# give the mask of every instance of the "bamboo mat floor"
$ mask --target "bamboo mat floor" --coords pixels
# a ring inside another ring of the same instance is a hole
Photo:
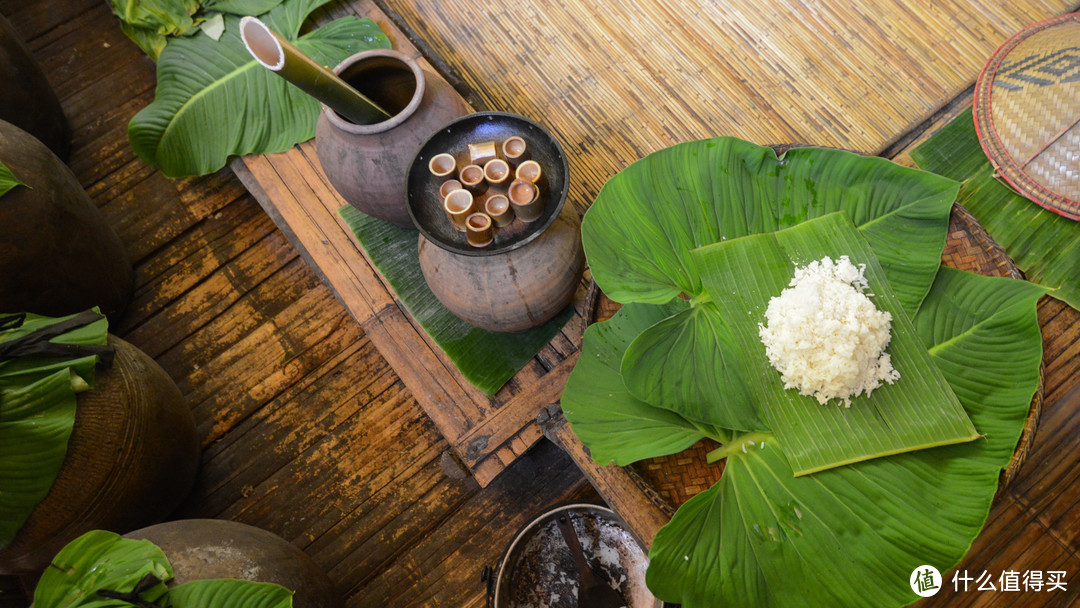
[[[23,36],[57,92],[75,131],[70,166],[119,234],[136,268],[137,291],[130,308],[114,331],[155,358],[179,385],[196,417],[204,452],[197,486],[175,517],[232,519],[265,528],[301,547],[338,583],[350,606],[483,606],[482,567],[496,563],[511,534],[539,509],[560,501],[595,497],[571,461],[550,444],[533,451],[482,492],[473,480],[452,480],[441,471],[438,458],[448,445],[351,317],[304,263],[237,179],[228,170],[199,179],[169,180],[137,158],[126,139],[127,120],[153,99],[154,67],[123,34],[103,0],[1,0],[0,10]],[[13,580],[0,578],[0,607],[27,606]]]

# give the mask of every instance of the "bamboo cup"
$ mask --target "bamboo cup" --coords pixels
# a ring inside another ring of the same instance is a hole
[[[466,231],[466,219],[478,210],[474,199],[472,193],[467,190],[462,189],[451,192],[444,200],[444,208],[451,222],[458,231]]]
[[[447,177],[453,174],[456,168],[456,160],[452,155],[445,153],[434,155],[429,162],[429,171],[437,177]]]
[[[516,167],[515,178],[521,180],[528,181],[537,185],[543,176],[540,164],[533,160],[528,160],[521,163]]]
[[[490,141],[481,143],[468,145],[471,163],[482,166],[488,161],[497,157],[497,148],[494,141]]]
[[[490,185],[500,185],[507,181],[511,173],[510,168],[507,162],[501,159],[496,158],[488,161],[484,166],[484,176]]]
[[[439,188],[440,200],[444,200],[452,191],[463,189],[462,183],[455,179],[451,179],[443,183]]]
[[[469,215],[466,221],[466,232],[468,243],[474,247],[484,247],[490,245],[494,239],[494,233],[492,225],[492,219],[485,214],[480,212]]]
[[[527,223],[534,221],[543,214],[544,202],[539,196],[539,190],[536,185],[531,182],[519,179],[512,182],[507,193],[516,217]]]
[[[463,167],[459,173],[459,180],[465,188],[477,196],[487,190],[487,184],[484,179],[484,170],[478,165],[473,164]]]
[[[485,213],[490,217],[497,227],[503,227],[508,225],[513,222],[515,216],[509,200],[505,195],[497,194],[489,197],[485,203],[484,208]]]
[[[241,19],[240,30],[241,37],[249,53],[263,66],[277,74],[352,122],[362,125],[372,124],[390,119],[391,114],[341,79],[330,70],[316,62],[291,43],[271,30],[257,18],[248,16]]]
[[[503,142],[502,147],[503,157],[511,167],[515,168],[522,162],[528,159],[530,155],[528,148],[524,139],[518,136],[512,136]]]

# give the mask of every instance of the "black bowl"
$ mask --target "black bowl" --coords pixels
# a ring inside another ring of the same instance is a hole
[[[441,128],[425,142],[410,165],[406,185],[408,211],[415,226],[429,241],[446,250],[463,255],[482,256],[504,253],[523,246],[535,239],[555,221],[566,200],[569,186],[567,160],[559,143],[544,127],[522,116],[501,112],[481,112],[462,117]],[[479,249],[468,244],[465,233],[459,231],[452,225],[443,208],[438,191],[441,184],[449,178],[439,178],[431,174],[428,168],[430,158],[439,153],[449,153],[457,157],[460,168],[468,157],[468,144],[494,141],[501,148],[502,141],[512,136],[520,136],[525,140],[532,159],[540,164],[546,180],[546,188],[542,195],[546,201],[542,216],[529,224],[516,219],[510,226],[495,229],[494,243]]]

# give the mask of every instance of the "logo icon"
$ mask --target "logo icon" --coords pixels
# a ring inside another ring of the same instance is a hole
[[[923,565],[916,568],[911,575],[909,581],[912,590],[921,597],[929,597],[935,595],[941,589],[942,579],[940,572],[935,567],[928,565]]]

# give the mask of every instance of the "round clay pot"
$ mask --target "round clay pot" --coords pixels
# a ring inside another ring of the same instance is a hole
[[[569,218],[573,213],[564,212],[535,240],[519,248],[495,255],[473,256],[454,253],[438,246],[420,236],[418,245],[421,269],[430,288],[443,305],[456,315],[471,324],[490,331],[519,332],[545,323],[570,304],[581,278],[585,261],[581,243],[579,222]]]
[[[102,529],[123,532],[163,520],[185,497],[194,481],[199,459],[199,444],[193,416],[177,386],[161,367],[139,349],[111,335],[108,343],[117,348],[112,367],[97,369],[95,388],[78,395],[76,417],[64,463],[49,493],[36,507],[8,547],[0,551],[0,574],[28,574],[40,572],[64,545],[89,530]]]
[[[421,144],[444,124],[469,112],[469,108],[446,82],[421,68],[416,61],[399,52],[391,50],[370,50],[350,56],[334,69],[336,73],[393,115],[389,120],[369,125],[356,125],[324,106],[318,122],[316,137],[317,155],[328,180],[348,203],[365,213],[408,229],[414,228],[406,207],[405,185],[408,168]]]
[[[66,165],[38,140],[10,123],[0,121],[0,161],[29,187],[17,186],[0,197],[0,283],[0,313],[31,312],[48,316],[72,314],[97,306],[107,315],[114,316],[126,307],[132,295],[134,278],[132,268],[120,240]]]
[[[40,140],[60,158],[66,160],[70,152],[71,130],[57,97],[39,66],[32,57],[28,49],[9,22],[0,14],[0,84],[0,120],[11,122]]]
[[[344,604],[341,595],[327,576],[305,553],[275,534],[246,524],[223,520],[194,519],[169,522],[148,527],[125,534],[128,538],[149,540],[161,548],[174,568],[175,577],[169,586],[174,586],[195,580],[229,578],[278,584],[294,591],[293,608],[341,608]]]

